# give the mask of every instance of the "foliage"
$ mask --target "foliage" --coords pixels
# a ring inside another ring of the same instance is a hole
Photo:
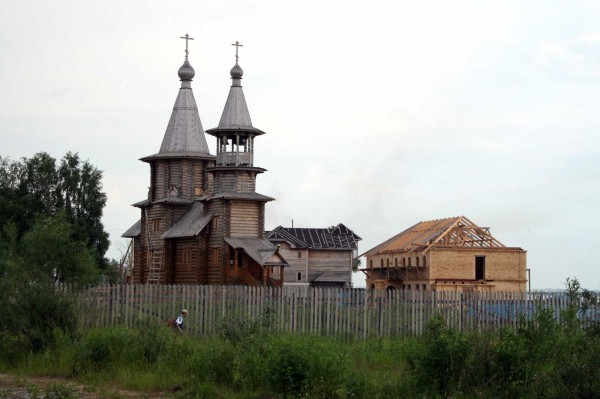
[[[352,265],[352,271],[354,272],[358,272],[362,263],[362,260],[359,258],[354,258]]]
[[[19,162],[0,157],[0,227],[11,223],[16,226],[17,240],[27,232],[42,218],[52,217],[62,212],[71,227],[70,233],[74,241],[82,243],[91,251],[97,268],[103,269],[105,265],[104,256],[109,246],[108,235],[104,230],[101,220],[103,209],[106,203],[106,194],[101,191],[102,187],[101,180],[103,174],[87,161],[82,162],[77,154],[67,153],[57,166],[56,160],[48,154],[41,152],[28,159],[23,157]],[[0,239],[4,237],[4,232],[0,230]]]
[[[194,338],[173,332],[163,325],[149,320],[134,329],[119,327],[86,330],[73,335],[55,331],[54,345],[28,356],[13,357],[21,360],[5,363],[0,368],[14,372],[73,376],[88,382],[118,384],[129,389],[177,391],[174,397],[223,398],[348,398],[461,397],[513,397],[552,398],[575,397],[600,398],[600,329],[596,327],[571,328],[562,321],[556,322],[554,310],[540,309],[533,320],[523,321],[521,328],[490,331],[459,332],[449,327],[441,316],[431,318],[420,336],[391,339],[341,340],[327,337],[269,333],[263,326],[271,322],[268,313],[255,321],[245,318],[234,318],[223,324],[223,336],[216,338]],[[0,346],[2,354],[21,345],[20,336],[11,336],[9,344]]]
[[[52,344],[57,330],[70,334],[75,331],[77,319],[73,302],[69,296],[61,291],[61,284],[81,286],[98,281],[101,272],[105,267],[104,255],[108,247],[108,237],[100,221],[107,196],[101,191],[101,173],[87,161],[81,162],[77,154],[67,153],[59,163],[47,153],[40,153],[31,158],[14,161],[0,157],[0,305],[3,310],[3,316],[0,320],[0,337],[9,342],[20,342],[26,350],[39,351]]]

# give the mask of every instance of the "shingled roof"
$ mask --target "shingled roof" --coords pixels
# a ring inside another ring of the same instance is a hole
[[[195,202],[185,214],[169,229],[159,238],[163,239],[170,238],[193,237],[199,234],[208,224],[211,221],[213,214],[209,213],[205,214],[203,204],[199,202]]]
[[[266,233],[266,237],[273,242],[288,242],[293,248],[328,249],[351,250],[357,249],[357,242],[362,239],[342,223],[332,228],[290,228],[279,226],[272,230]]]
[[[189,63],[187,55],[186,58],[178,72],[181,82],[181,87],[177,96],[169,122],[163,138],[159,153],[146,157],[140,159],[143,161],[149,161],[158,158],[187,157],[213,158],[209,151],[195,100],[191,86],[191,82],[195,74],[194,70]]]
[[[488,227],[479,227],[464,216],[454,217],[420,222],[416,224],[369,250],[360,256],[370,256],[383,253],[400,252],[409,252],[417,250],[426,252],[433,247],[463,247],[494,248],[505,248],[505,245],[491,235]]]

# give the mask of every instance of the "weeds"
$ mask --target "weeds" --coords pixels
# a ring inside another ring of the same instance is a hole
[[[600,398],[600,329],[598,325],[583,326],[578,322],[580,311],[594,309],[594,299],[585,299],[579,286],[571,284],[572,306],[562,314],[560,323],[556,323],[554,311],[541,309],[533,320],[523,322],[518,330],[499,330],[495,332],[460,332],[449,328],[442,317],[434,317],[427,325],[422,336],[393,339],[374,338],[362,341],[345,341],[332,338],[272,333],[269,312],[254,321],[240,316],[223,322],[220,337],[200,339],[174,333],[165,327],[147,323],[136,329],[120,327],[79,331],[76,339],[58,330],[52,338],[54,344],[42,352],[17,356],[18,362],[4,366],[10,371],[23,374],[43,374],[72,375],[86,382],[118,384],[129,389],[169,392],[173,398],[370,398],[435,397],[538,397],[551,398],[574,397]],[[63,386],[44,394],[49,398],[71,398],[73,393]],[[3,344],[1,351],[19,351]],[[44,392],[31,391],[31,397],[40,397]]]

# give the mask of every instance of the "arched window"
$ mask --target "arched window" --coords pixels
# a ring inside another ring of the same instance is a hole
[[[384,261],[382,258],[380,261],[380,265],[383,269],[384,265]]]
[[[389,298],[393,298],[394,295],[396,291],[396,289],[395,287],[390,285],[386,289],[386,293],[388,297]]]
[[[419,267],[419,258],[417,255],[416,260],[416,266]]]
[[[406,267],[406,258],[403,257],[402,263],[404,267],[405,265]]]
[[[426,258],[427,257],[423,256],[423,267],[426,267],[427,263]]]
[[[411,264],[411,257],[409,257],[408,260],[408,265],[410,268]]]
[[[389,267],[389,259],[390,258],[386,259],[386,266]]]
[[[398,260],[399,259],[395,258],[395,262],[393,263],[395,263],[395,267],[398,267]]]
[[[368,262],[370,262],[370,268],[374,267],[373,266],[373,260],[372,259]]]

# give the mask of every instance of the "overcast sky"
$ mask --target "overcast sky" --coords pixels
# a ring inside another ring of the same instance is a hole
[[[217,126],[230,87],[229,72],[234,63],[234,41],[239,40],[244,91],[254,126],[268,133],[256,140],[255,165],[269,169],[257,179],[257,192],[277,198],[267,205],[266,229],[282,226],[325,227],[342,222],[361,236],[360,253],[420,221],[463,215],[492,232],[504,245],[526,248],[533,288],[563,288],[566,277],[578,277],[585,287],[599,289],[600,212],[600,1],[310,1],[99,1],[31,0],[0,2],[0,155],[18,159],[45,150],[57,159],[72,150],[102,170],[108,201],[103,220],[113,244],[107,256],[117,258],[126,241],[119,236],[139,218],[139,209],[129,206],[146,197],[150,167],[137,159],[158,152],[180,84],[176,73],[184,58],[185,41],[178,38],[188,33],[196,39],[190,42],[190,61],[196,72],[193,87],[204,130]],[[356,285],[364,285],[364,274],[354,275]],[[212,154],[216,153],[213,137],[207,137]]]

